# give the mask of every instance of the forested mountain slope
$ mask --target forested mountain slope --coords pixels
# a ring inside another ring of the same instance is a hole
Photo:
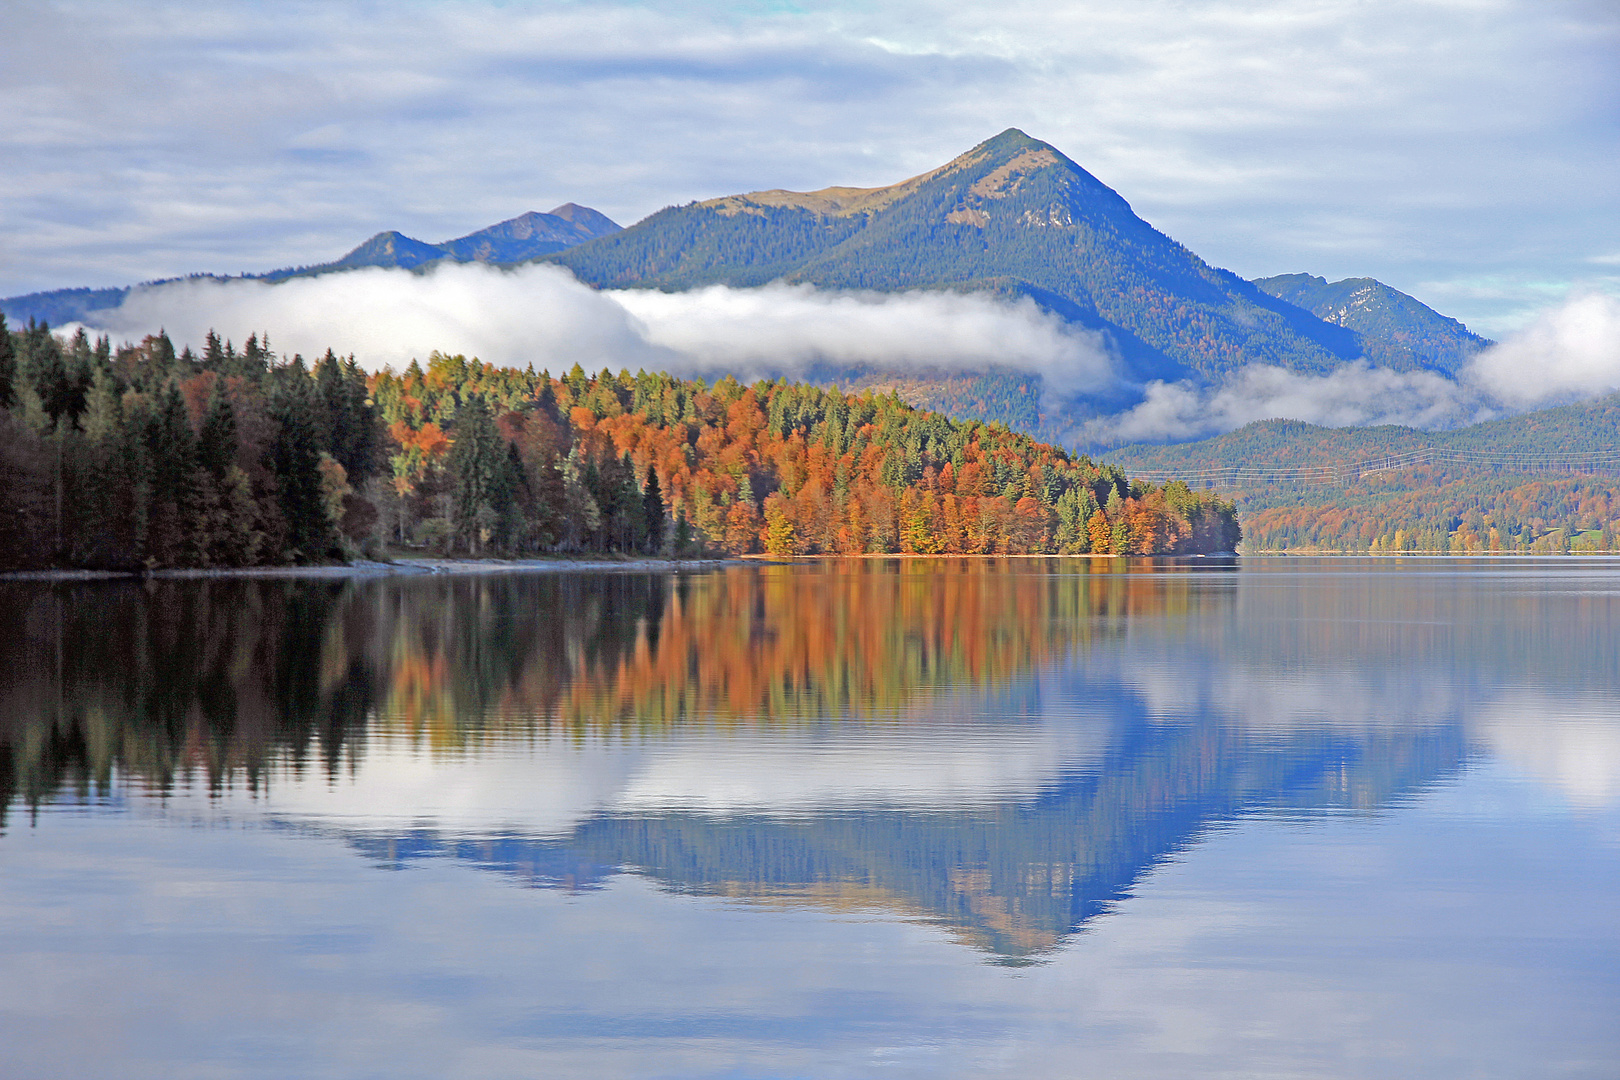
[[[1236,498],[1249,550],[1333,550],[1514,551],[1615,550],[1620,540],[1620,394],[1497,420],[1447,432],[1427,432],[1405,427],[1327,428],[1286,420],[1263,421],[1211,439],[1181,445],[1124,447],[1109,456],[1131,472],[1169,471],[1189,477],[1207,470],[1250,470],[1248,477],[1214,476],[1215,483]],[[1405,467],[1339,479],[1254,475],[1267,470],[1334,470],[1387,455],[1413,454],[1431,447],[1458,453],[1419,457]]]
[[[1474,354],[1492,343],[1468,330],[1461,322],[1442,315],[1410,296],[1372,278],[1351,278],[1332,283],[1310,274],[1289,274],[1253,280],[1259,289],[1304,309],[1326,321],[1361,333],[1369,359],[1380,365],[1399,368],[1409,365],[1412,359],[1452,375]]]
[[[1365,352],[1358,335],[1275,298],[1227,271],[1215,269],[1135,215],[1122,197],[1049,145],[1011,129],[929,173],[883,189],[830,188],[814,192],[763,191],[668,208],[627,229],[548,258],[597,287],[681,289],[718,283],[749,287],[778,279],[832,289],[894,290],[944,288],[983,290],[1010,297],[1029,296],[1067,318],[1110,334],[1135,377],[1214,377],[1250,362],[1267,362],[1307,371],[1324,371]]]

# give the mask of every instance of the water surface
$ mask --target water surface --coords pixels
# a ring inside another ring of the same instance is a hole
[[[694,573],[0,585],[0,1074],[9,1077],[1388,1077],[1620,1076],[1620,646],[1620,561],[1480,560],[855,560]]]

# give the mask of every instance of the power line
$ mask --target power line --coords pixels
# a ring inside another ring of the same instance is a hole
[[[1427,447],[1415,450],[1389,454],[1340,465],[1306,466],[1208,466],[1191,470],[1127,470],[1138,479],[1161,482],[1179,479],[1194,484],[1290,483],[1304,485],[1348,485],[1370,474],[1393,471],[1429,462],[1449,462],[1530,472],[1592,473],[1620,471],[1620,450],[1581,452],[1480,451],[1439,447]]]

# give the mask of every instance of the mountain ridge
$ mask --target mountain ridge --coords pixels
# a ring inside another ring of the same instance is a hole
[[[619,230],[617,223],[592,208],[569,202],[546,213],[532,211],[451,240],[432,245],[393,230],[377,233],[338,258],[324,263],[236,275],[206,273],[147,281],[138,285],[97,289],[82,287],[48,290],[0,299],[0,310],[16,324],[31,319],[55,325],[84,321],[95,312],[118,307],[133,289],[193,279],[278,281],[372,267],[418,269],[442,261],[508,264],[526,261]]]

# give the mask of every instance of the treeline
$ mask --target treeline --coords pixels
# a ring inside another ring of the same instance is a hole
[[[329,352],[311,368],[299,356],[283,362],[255,335],[240,350],[210,333],[201,354],[176,350],[165,333],[114,349],[105,336],[92,343],[82,330],[64,341],[40,323],[10,333],[0,315],[0,565],[7,569],[59,566],[121,570],[167,567],[251,566],[342,559],[369,530],[376,512],[358,493],[380,458],[380,436],[363,371]]]
[[[426,364],[367,376],[351,358],[280,359],[255,335],[239,350],[210,332],[200,353],[179,351],[163,333],[114,349],[108,339],[60,338],[39,324],[11,333],[0,323],[0,562],[9,569],[57,566],[117,569],[266,565],[347,559],[388,543],[469,555],[595,552],[658,554],[1059,553],[1169,554],[1231,550],[1239,537],[1231,505],[1177,483],[1157,488],[995,425],[953,421],[870,391],[857,395],[780,381],[703,383],[660,374],[573,370],[559,378],[434,353]]]
[[[778,380],[744,386],[728,376],[713,384],[650,373],[586,373],[579,364],[559,379],[435,353],[426,365],[374,376],[371,390],[394,445],[392,501],[384,512],[396,541],[446,544],[470,551],[719,551],[735,554],[983,554],[1068,553],[1171,554],[1230,550],[1239,539],[1232,505],[1176,482],[1159,487],[1130,482],[1122,473],[995,425],[956,421],[908,406],[894,394],[852,394]]]

